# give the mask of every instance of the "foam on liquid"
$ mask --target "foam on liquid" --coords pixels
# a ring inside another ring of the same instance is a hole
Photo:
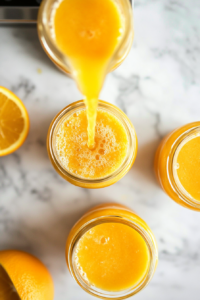
[[[112,173],[120,167],[126,157],[128,145],[128,138],[124,127],[115,116],[98,108],[95,136],[95,148],[91,150],[88,147],[87,143],[88,139],[86,110],[82,110],[72,115],[65,119],[58,129],[56,137],[56,151],[61,164],[67,171],[77,176],[84,178],[91,178],[95,179],[104,177]]]

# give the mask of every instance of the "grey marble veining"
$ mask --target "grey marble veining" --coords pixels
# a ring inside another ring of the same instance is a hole
[[[0,249],[16,248],[27,251],[39,257],[48,267],[52,274],[55,284],[55,300],[83,300],[94,299],[79,288],[70,276],[66,266],[64,252],[66,239],[71,227],[86,210],[96,204],[108,201],[123,203],[136,211],[151,227],[158,241],[159,253],[159,264],[153,279],[147,288],[134,297],[135,300],[178,300],[199,299],[200,289],[199,281],[200,271],[200,214],[180,207],[166,196],[156,183],[153,171],[153,157],[160,140],[167,133],[178,126],[200,119],[200,0],[136,0],[134,14],[135,22],[135,37],[133,46],[128,57],[116,71],[108,75],[100,98],[120,107],[128,116],[136,128],[139,144],[137,159],[132,169],[121,181],[110,187],[98,190],[84,190],[65,182],[54,170],[48,158],[45,144],[48,127],[53,117],[66,105],[82,98],[74,82],[54,67],[41,48],[35,27],[24,27],[0,26],[0,84],[14,91],[23,101],[29,112],[31,125],[29,135],[24,145],[14,154],[0,158]]]

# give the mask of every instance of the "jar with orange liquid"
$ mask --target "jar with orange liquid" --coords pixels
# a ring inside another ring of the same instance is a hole
[[[60,112],[53,120],[49,128],[47,139],[47,148],[49,157],[52,164],[56,171],[66,180],[75,185],[85,188],[102,188],[113,184],[122,178],[131,168],[135,160],[137,152],[137,138],[135,130],[132,124],[128,118],[120,109],[113,105],[104,101],[99,100],[97,116],[95,139],[96,144],[94,149],[89,149],[87,145],[87,124],[86,109],[83,101],[78,101],[69,105]]]
[[[148,225],[138,216],[132,211],[126,207],[115,203],[109,203],[97,206],[87,212],[73,227],[68,237],[66,245],[66,258],[68,267],[71,274],[80,286],[87,292],[94,296],[104,299],[125,299],[135,294],[145,287],[151,279],[156,269],[158,257],[157,247],[155,239]]]
[[[159,183],[165,192],[177,203],[185,207],[193,210],[200,211],[200,122],[194,122],[181,127],[173,131],[162,140],[156,152],[154,165],[155,173]]]
[[[68,59],[67,55],[59,48],[57,42],[56,42],[52,33],[52,13],[55,8],[57,8],[62,1],[56,0],[43,0],[40,7],[38,18],[38,33],[41,44],[44,50],[49,57],[55,64],[56,66],[69,75],[73,77],[71,66]],[[115,1],[117,0],[112,0],[119,10],[122,18],[123,28],[123,35],[121,40],[116,50],[113,54],[108,67],[107,72],[113,71],[115,69],[122,63],[130,51],[133,40],[134,33],[133,28],[133,14],[131,5],[129,0],[123,0]],[[86,9],[90,9],[90,7],[87,8],[86,1],[85,3]],[[79,7],[80,10],[83,11],[83,7]],[[91,14],[95,14],[94,10]]]

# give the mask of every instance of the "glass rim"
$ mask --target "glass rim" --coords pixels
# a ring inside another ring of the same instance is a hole
[[[170,153],[167,165],[167,173],[168,179],[172,187],[178,195],[181,200],[185,203],[193,208],[200,209],[200,201],[195,199],[188,193],[187,192],[182,185],[178,183],[176,178],[174,169],[175,167],[177,153],[182,145],[188,137],[189,137],[196,134],[194,133],[200,133],[200,126],[195,126],[183,132],[175,141],[172,147],[171,153]]]
[[[80,177],[73,174],[64,169],[58,159],[57,159],[54,147],[54,139],[55,131],[57,127],[62,120],[66,115],[70,115],[76,112],[81,109],[87,109],[83,100],[79,100],[70,104],[67,106],[57,114],[51,123],[48,131],[47,140],[47,150],[52,164],[56,166],[56,170],[58,170],[60,175],[72,183],[76,185],[83,184],[88,185],[108,183],[116,177],[120,179],[128,172],[135,160],[137,152],[137,136],[134,128],[131,122],[124,112],[114,105],[104,101],[100,100],[98,102],[98,108],[106,110],[113,115],[119,119],[122,123],[127,135],[128,141],[128,147],[125,159],[124,160],[117,170],[107,176],[96,179],[86,178]]]
[[[70,244],[67,257],[68,265],[69,270],[72,276],[83,290],[84,290],[88,293],[101,299],[126,299],[134,295],[148,285],[154,274],[155,270],[157,266],[158,254],[155,240],[153,235],[136,222],[127,218],[121,216],[113,215],[103,216],[95,218],[87,222],[83,225],[81,227],[75,235],[72,240]],[[111,292],[98,289],[93,286],[91,286],[85,281],[83,279],[76,270],[74,259],[74,254],[77,244],[80,239],[87,231],[96,226],[103,223],[120,223],[128,226],[132,228],[137,231],[144,240],[148,248],[149,252],[149,265],[148,270],[146,274],[139,283],[132,287],[128,289],[117,292]]]

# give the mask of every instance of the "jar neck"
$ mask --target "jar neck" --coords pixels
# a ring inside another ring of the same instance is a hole
[[[111,215],[98,217],[89,221],[83,225],[74,237],[71,242],[68,253],[68,266],[71,274],[77,282],[85,291],[94,296],[98,297],[102,299],[125,299],[137,293],[147,285],[151,279],[155,271],[157,264],[157,255],[158,257],[157,251],[156,244],[153,236],[150,231],[147,231],[144,227],[137,223],[122,216],[121,215],[117,216],[117,208],[116,211],[116,215]],[[98,225],[102,224],[105,223],[118,223],[123,224],[129,226],[138,232],[142,237],[145,241],[148,248],[149,254],[149,265],[148,270],[144,278],[135,286],[131,288],[124,291],[116,292],[110,292],[101,290],[90,285],[87,281],[82,278],[77,269],[75,261],[75,252],[77,245],[79,241],[87,231]]]
[[[177,161],[178,155],[183,146],[192,139],[198,136],[200,136],[200,126],[195,126],[184,132],[178,137],[174,143],[169,156],[167,168],[168,174],[168,178],[172,187],[179,197],[184,203],[188,205],[192,208],[200,209],[200,201],[192,197],[185,189],[182,185],[179,179],[177,172]]]

